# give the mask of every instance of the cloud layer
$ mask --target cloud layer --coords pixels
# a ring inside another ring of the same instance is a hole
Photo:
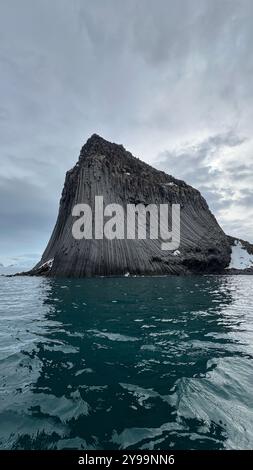
[[[0,100],[0,214],[1,220],[0,261],[8,262],[17,257],[24,258],[38,257],[45,246],[55,220],[65,172],[75,163],[81,146],[91,133],[96,132],[111,140],[121,143],[136,155],[197,187],[202,191],[219,222],[227,232],[253,241],[253,143],[252,139],[253,107],[253,57],[251,51],[253,40],[253,3],[249,0],[180,0],[176,2],[167,0],[130,0],[126,2],[95,0],[91,2],[60,0],[22,0],[11,0],[0,4],[0,69],[1,77]]]

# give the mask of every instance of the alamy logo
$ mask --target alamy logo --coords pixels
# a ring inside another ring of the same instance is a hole
[[[87,239],[93,239],[100,240],[104,238],[108,240],[121,239],[126,239],[130,240],[139,239],[159,239],[161,243],[161,249],[171,251],[177,250],[180,245],[180,204],[174,204],[170,205],[166,204],[152,204],[148,205],[140,204],[127,204],[125,208],[119,204],[109,204],[104,207],[104,203],[103,196],[95,196],[94,215],[90,205],[81,203],[74,206],[72,210],[72,216],[79,217],[74,222],[72,228],[72,235],[76,240]]]

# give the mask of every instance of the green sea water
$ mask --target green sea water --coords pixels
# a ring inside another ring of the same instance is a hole
[[[206,276],[201,277],[119,278],[105,278],[74,280],[20,277],[14,278],[0,278],[0,449],[249,449],[253,447],[253,276]]]

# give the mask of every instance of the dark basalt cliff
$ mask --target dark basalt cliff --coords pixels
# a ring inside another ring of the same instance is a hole
[[[135,157],[122,146],[109,142],[94,133],[88,140],[81,150],[78,162],[67,174],[62,194],[57,221],[48,245],[40,261],[29,274],[45,274],[51,276],[64,276],[71,277],[119,275],[152,275],[206,273],[220,273],[230,262],[231,250],[229,240],[217,222],[200,192],[184,182],[153,168]],[[117,203],[126,208],[126,204],[145,204],[178,203],[181,207],[181,242],[178,252],[162,251],[160,240],[121,240],[117,239],[113,240],[75,240],[72,235],[73,216],[72,209],[76,203],[88,203],[93,209],[95,196],[103,196],[105,204]]]

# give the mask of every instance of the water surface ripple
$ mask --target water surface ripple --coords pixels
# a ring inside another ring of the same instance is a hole
[[[222,449],[248,449],[253,447],[253,319],[252,276],[223,277],[219,276],[200,277],[114,278],[67,280],[22,277],[16,278],[0,278],[0,449],[6,449]]]

